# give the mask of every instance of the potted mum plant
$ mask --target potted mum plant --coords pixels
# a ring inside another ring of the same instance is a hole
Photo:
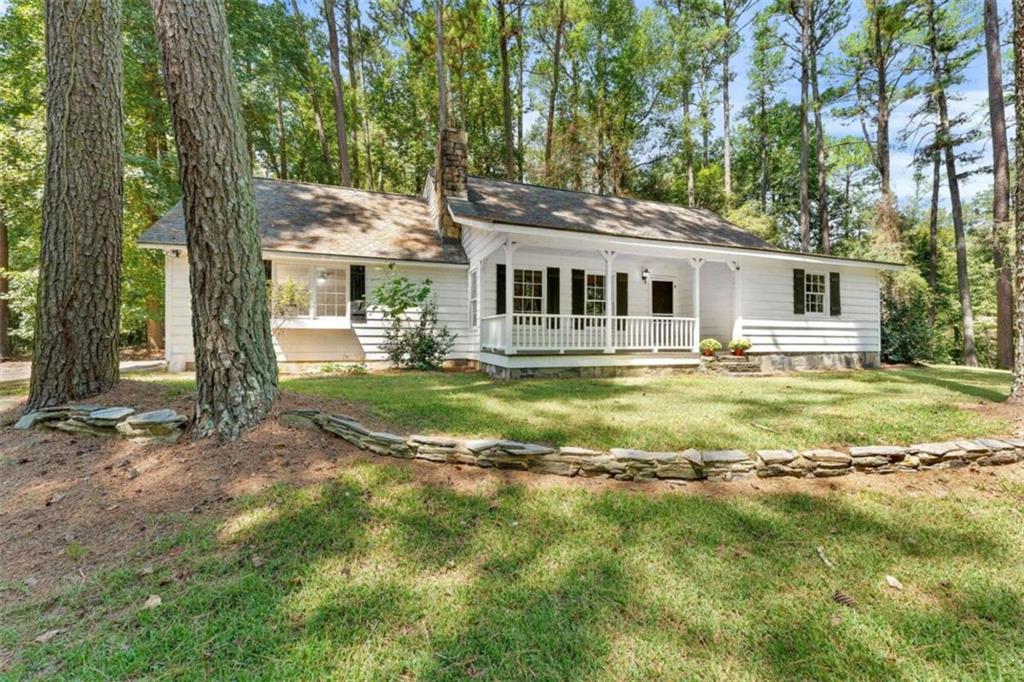
[[[729,347],[735,356],[744,356],[746,351],[752,346],[751,342],[746,338],[737,338],[739,339],[734,339],[729,343]]]
[[[711,338],[707,338],[700,341],[699,346],[702,355],[708,357],[714,357],[716,353],[722,349],[722,345],[718,340]]]

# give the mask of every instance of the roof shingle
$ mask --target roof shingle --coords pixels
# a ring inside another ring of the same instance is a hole
[[[588,233],[713,245],[761,249],[773,249],[767,242],[710,211],[651,201],[556,189],[507,181],[470,176],[468,200],[448,200],[455,218],[472,218],[497,222]]]
[[[402,260],[466,264],[468,260],[460,244],[442,242],[433,224],[426,201],[420,197],[381,193],[331,186],[256,178],[253,182],[263,249],[392,260]],[[147,230],[138,240],[145,244],[182,246],[186,245],[183,210],[180,202]]]

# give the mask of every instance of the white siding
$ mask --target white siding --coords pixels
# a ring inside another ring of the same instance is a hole
[[[800,268],[808,272],[825,274],[827,282],[829,272],[840,272],[841,316],[829,315],[829,297],[826,291],[824,313],[796,315],[793,309],[793,266],[761,262],[752,259],[743,263],[740,288],[743,335],[751,339],[753,352],[841,352],[876,351],[880,349],[878,270],[840,265],[805,265]]]
[[[437,266],[401,263],[397,267],[397,271],[416,283],[430,278],[433,292],[437,296],[439,322],[456,334],[456,341],[449,356],[452,360],[466,358],[474,349],[468,338],[468,290],[467,269],[463,267]],[[382,313],[372,305],[374,299],[373,292],[388,276],[387,265],[366,265],[366,290],[369,303],[366,323],[353,323],[353,327],[368,361],[386,360],[380,349],[387,323]]]
[[[276,334],[275,349],[281,362],[376,361],[385,359],[379,348],[385,324],[380,312],[370,308],[365,323],[354,322],[351,329],[280,329]],[[439,320],[458,336],[450,358],[465,358],[474,346],[467,336],[468,302],[467,276],[465,267],[410,264],[401,263],[396,270],[415,281],[432,280],[432,288],[438,299]],[[166,279],[166,356],[171,370],[183,370],[186,364],[194,362],[187,258],[185,254],[176,257],[169,253],[165,257]],[[380,264],[366,264],[366,290],[368,299],[372,302],[373,290],[387,277],[387,266]]]
[[[191,321],[189,272],[187,256],[183,251],[177,256],[168,251],[165,255],[165,354],[169,368],[173,371],[182,371],[186,364],[194,361],[193,339]]]
[[[726,347],[732,336],[734,318],[733,305],[733,273],[724,262],[705,262],[701,269],[700,296],[700,338],[715,338]]]

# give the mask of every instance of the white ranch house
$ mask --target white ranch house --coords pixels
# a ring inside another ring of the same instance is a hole
[[[387,275],[389,263],[413,280],[431,279],[438,300],[440,321],[458,336],[449,359],[477,365],[496,375],[509,377],[570,370],[614,373],[624,368],[685,366],[698,364],[698,342],[709,337],[726,343],[743,336],[753,343],[750,353],[771,366],[871,366],[878,363],[880,346],[879,274],[899,265],[781,251],[707,210],[561,190],[465,175],[465,137],[449,136],[440,202],[430,174],[422,196],[405,196],[294,182],[255,180],[255,189],[267,276],[280,283],[289,279],[309,284],[309,312],[283,321],[274,337],[281,363],[384,362],[380,346],[386,321],[373,304],[373,290]],[[185,369],[194,360],[184,223],[180,203],[139,238],[143,246],[164,250],[166,267],[166,356],[171,370]],[[438,231],[437,211],[443,208],[444,228]]]

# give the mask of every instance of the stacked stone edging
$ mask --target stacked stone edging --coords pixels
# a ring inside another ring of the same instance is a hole
[[[679,452],[652,452],[622,448],[600,451],[574,447],[553,448],[545,445],[498,439],[470,440],[416,434],[405,436],[370,429],[354,418],[344,415],[329,415],[314,409],[285,411],[278,420],[285,425],[326,431],[359,447],[379,455],[436,462],[518,470],[565,476],[610,477],[619,480],[696,480],[725,481],[753,477],[774,477],[821,478],[860,473],[886,474],[961,467],[973,464],[984,466],[1010,464],[1024,461],[1024,440],[983,438],[902,446],[880,445],[851,447],[846,452],[832,449],[792,450],[759,450],[751,455],[739,450],[687,450]]]
[[[109,407],[87,404],[70,405],[44,408],[23,415],[14,425],[15,429],[26,430],[40,425],[45,427],[70,433],[78,433],[109,438],[124,438],[141,441],[171,444],[177,442],[185,430],[187,418],[171,409],[161,409],[137,414],[134,408],[119,406]]]

